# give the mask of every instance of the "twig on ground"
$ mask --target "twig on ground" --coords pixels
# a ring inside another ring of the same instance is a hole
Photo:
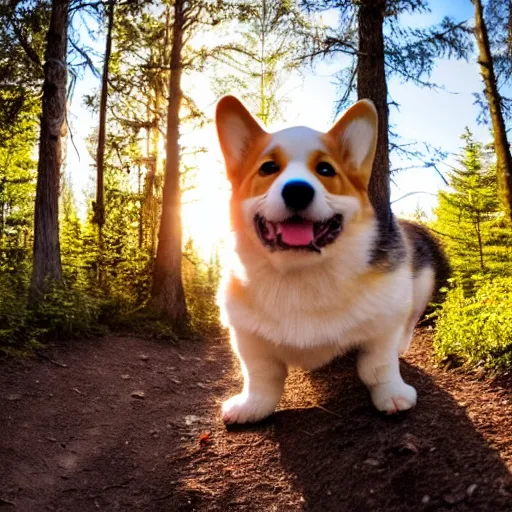
[[[66,363],[61,363],[52,359],[48,356],[47,355],[40,352],[37,352],[38,357],[39,357],[46,360],[55,365],[64,368],[68,368],[68,365],[64,364]]]
[[[327,413],[340,418],[344,418],[343,416],[339,414],[329,410],[322,406],[317,404],[313,407],[318,408],[322,410]]]
[[[101,490],[102,492],[110,489],[121,488],[123,488],[129,485],[134,479],[135,478],[130,478],[128,479],[122,483],[118,484],[114,484],[107,486],[103,487]]]
[[[135,478],[130,478],[119,484],[114,484],[106,486],[100,489],[100,493],[91,495],[89,497],[94,499],[101,496],[101,493],[111,489],[115,489],[124,488],[128,486],[134,479]]]

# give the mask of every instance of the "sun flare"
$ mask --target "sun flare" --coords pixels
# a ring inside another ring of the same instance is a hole
[[[207,262],[215,250],[220,250],[230,236],[229,211],[230,187],[226,175],[215,131],[211,125],[197,135],[197,139],[207,151],[196,155],[194,164],[197,168],[197,173],[193,189],[184,192],[182,211],[182,215],[184,230],[184,242],[191,238],[200,255]]]

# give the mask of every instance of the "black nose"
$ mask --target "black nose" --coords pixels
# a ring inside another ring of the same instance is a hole
[[[309,206],[313,199],[315,191],[311,185],[305,181],[290,181],[284,185],[281,193],[287,207],[294,210],[303,210]]]

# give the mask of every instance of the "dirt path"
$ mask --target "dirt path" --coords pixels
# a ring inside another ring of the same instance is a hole
[[[278,413],[260,425],[227,431],[218,418],[219,403],[241,385],[226,342],[206,343],[183,341],[178,347],[130,337],[113,337],[53,348],[50,361],[0,362],[0,510],[22,511],[218,511],[334,511],[338,512],[439,511],[512,511],[512,393],[510,382],[491,383],[440,370],[429,363],[429,334],[419,331],[403,367],[404,376],[419,389],[419,404],[411,413],[393,418],[382,417],[372,409],[366,391],[355,376],[353,360],[346,359],[311,375],[298,371],[292,372]]]

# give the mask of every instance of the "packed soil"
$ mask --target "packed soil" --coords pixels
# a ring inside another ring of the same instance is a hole
[[[292,371],[277,414],[256,425],[227,429],[219,418],[220,403],[241,388],[241,377],[226,340],[182,340],[175,345],[127,336],[52,345],[45,357],[21,361],[0,360],[0,510],[27,511],[263,511],[473,511],[512,512],[512,379],[491,380],[439,368],[431,360],[431,332],[418,330],[409,353],[402,363],[404,378],[418,389],[419,401],[415,410],[389,418],[373,410],[367,392],[355,375],[353,358],[348,357],[314,373]]]

